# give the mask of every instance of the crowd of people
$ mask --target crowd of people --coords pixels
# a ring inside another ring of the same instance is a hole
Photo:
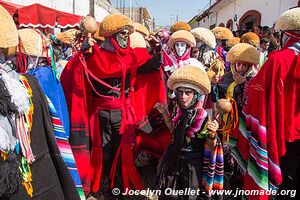
[[[64,199],[68,200],[101,198],[106,199],[126,199],[126,191],[133,189],[139,191],[147,189],[137,168],[158,162],[154,184],[150,189],[161,191],[183,191],[187,189],[200,192],[148,195],[147,198],[167,200],[174,199],[190,200],[205,199],[290,199],[299,197],[300,185],[300,125],[300,98],[298,94],[300,89],[300,8],[294,8],[283,13],[272,28],[256,26],[249,32],[233,31],[224,27],[216,27],[211,30],[201,27],[193,29],[185,22],[175,22],[169,30],[161,29],[153,33],[141,24],[132,22],[128,17],[120,14],[110,14],[99,23],[91,16],[82,17],[79,29],[69,29],[57,34],[44,34],[41,30],[26,28],[18,30],[12,18],[4,8],[0,6],[1,25],[0,42],[1,53],[0,76],[0,199]],[[227,190],[236,191],[241,189],[260,193],[245,193],[235,196],[211,192]],[[282,191],[290,191],[290,194],[282,195]]]

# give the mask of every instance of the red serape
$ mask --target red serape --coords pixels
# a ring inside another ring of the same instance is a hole
[[[285,142],[292,142],[300,139],[300,98],[299,94],[300,88],[299,80],[300,64],[300,55],[297,56],[294,51],[288,48],[298,40],[292,38],[283,49],[272,54],[268,59],[259,72],[252,80],[249,87],[248,99],[248,103],[245,110],[247,131],[249,140],[249,155],[247,171],[244,183],[244,189],[260,190],[277,189],[282,181],[279,159],[286,153],[286,149]],[[268,195],[258,195],[256,196],[248,196],[249,199],[268,199]]]

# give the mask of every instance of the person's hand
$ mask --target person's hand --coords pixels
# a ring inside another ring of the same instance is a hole
[[[275,28],[273,27],[269,29],[270,34],[274,34],[275,32]]]
[[[82,51],[84,51],[84,52],[91,48],[96,42],[91,36],[91,33],[88,33],[86,38],[84,40],[82,46]]]
[[[218,124],[217,120],[213,120],[213,121],[207,123],[207,129],[212,132],[216,132],[217,131],[219,127],[219,122]]]
[[[217,140],[217,135],[216,131],[217,131],[219,127],[219,122],[218,124],[217,120],[213,120],[213,121],[207,123],[207,128],[209,131],[207,136],[206,139],[207,142],[210,147],[210,148],[214,148],[216,146]]]
[[[154,50],[156,52],[161,52],[162,48],[162,44],[161,41],[156,38],[152,35],[149,35],[151,36],[145,38],[145,39],[150,45]]]
[[[154,107],[155,108],[162,114],[167,112],[167,105],[157,102]]]
[[[211,82],[213,83],[211,84],[217,84],[218,83],[220,79],[218,75],[213,75],[212,78]]]

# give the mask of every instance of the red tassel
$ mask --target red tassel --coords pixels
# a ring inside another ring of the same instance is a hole
[[[91,178],[92,182],[91,184],[92,188],[91,188],[93,192],[97,193],[100,187],[100,184],[102,169],[102,149],[98,147],[94,146],[91,152],[91,172],[90,174],[94,176],[92,177]],[[94,158],[96,159],[93,159]]]
[[[114,180],[116,172],[116,170],[117,166],[120,153],[121,149],[121,145],[120,145],[117,150],[113,163],[111,168],[110,175],[111,184],[110,186],[112,190],[114,187]]]

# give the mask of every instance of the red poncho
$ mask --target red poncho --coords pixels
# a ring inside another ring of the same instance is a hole
[[[245,110],[246,118],[246,125],[249,143],[249,154],[247,170],[244,183],[244,189],[251,190],[263,190],[276,189],[281,184],[282,179],[279,160],[286,152],[285,142],[292,142],[300,139],[300,98],[299,94],[300,88],[300,56],[295,54],[295,52],[287,47],[298,41],[294,39],[290,39],[289,43],[281,50],[271,55],[259,72],[252,80],[249,87],[248,96],[248,103]],[[257,195],[255,196],[248,196],[249,199],[268,199],[267,195]]]
[[[81,52],[69,61],[61,76],[61,81],[64,89],[70,115],[71,127],[70,142],[72,146],[79,171],[86,193],[90,192],[90,181],[93,193],[99,191],[102,166],[102,150],[98,112],[102,109],[118,109],[122,110],[122,122],[120,132],[123,136],[112,167],[111,176],[111,180],[115,180],[113,179],[118,158],[121,155],[122,163],[122,172],[124,188],[130,188],[131,183],[137,189],[142,189],[143,185],[134,164],[132,156],[132,145],[136,121],[135,114],[141,119],[146,116],[145,109],[136,110],[133,98],[135,94],[133,90],[127,99],[125,96],[125,80],[126,74],[130,73],[131,80],[130,82],[131,88],[136,84],[142,85],[143,81],[145,86],[150,78],[142,75],[142,79],[136,77],[137,69],[149,60],[151,56],[148,53],[146,48],[139,48],[133,49],[129,47],[125,49],[121,49],[113,38],[110,39],[117,52],[110,52],[100,48],[96,45],[93,46],[93,53],[84,58]],[[92,95],[92,87],[89,79],[113,78],[117,77],[121,78],[121,98],[116,98],[109,96],[102,96],[95,99]],[[143,90],[139,90],[140,99],[146,100],[148,95]],[[90,155],[88,146],[89,136],[92,141],[92,145]],[[156,95],[153,90],[154,100]],[[156,73],[157,77],[161,74]]]

